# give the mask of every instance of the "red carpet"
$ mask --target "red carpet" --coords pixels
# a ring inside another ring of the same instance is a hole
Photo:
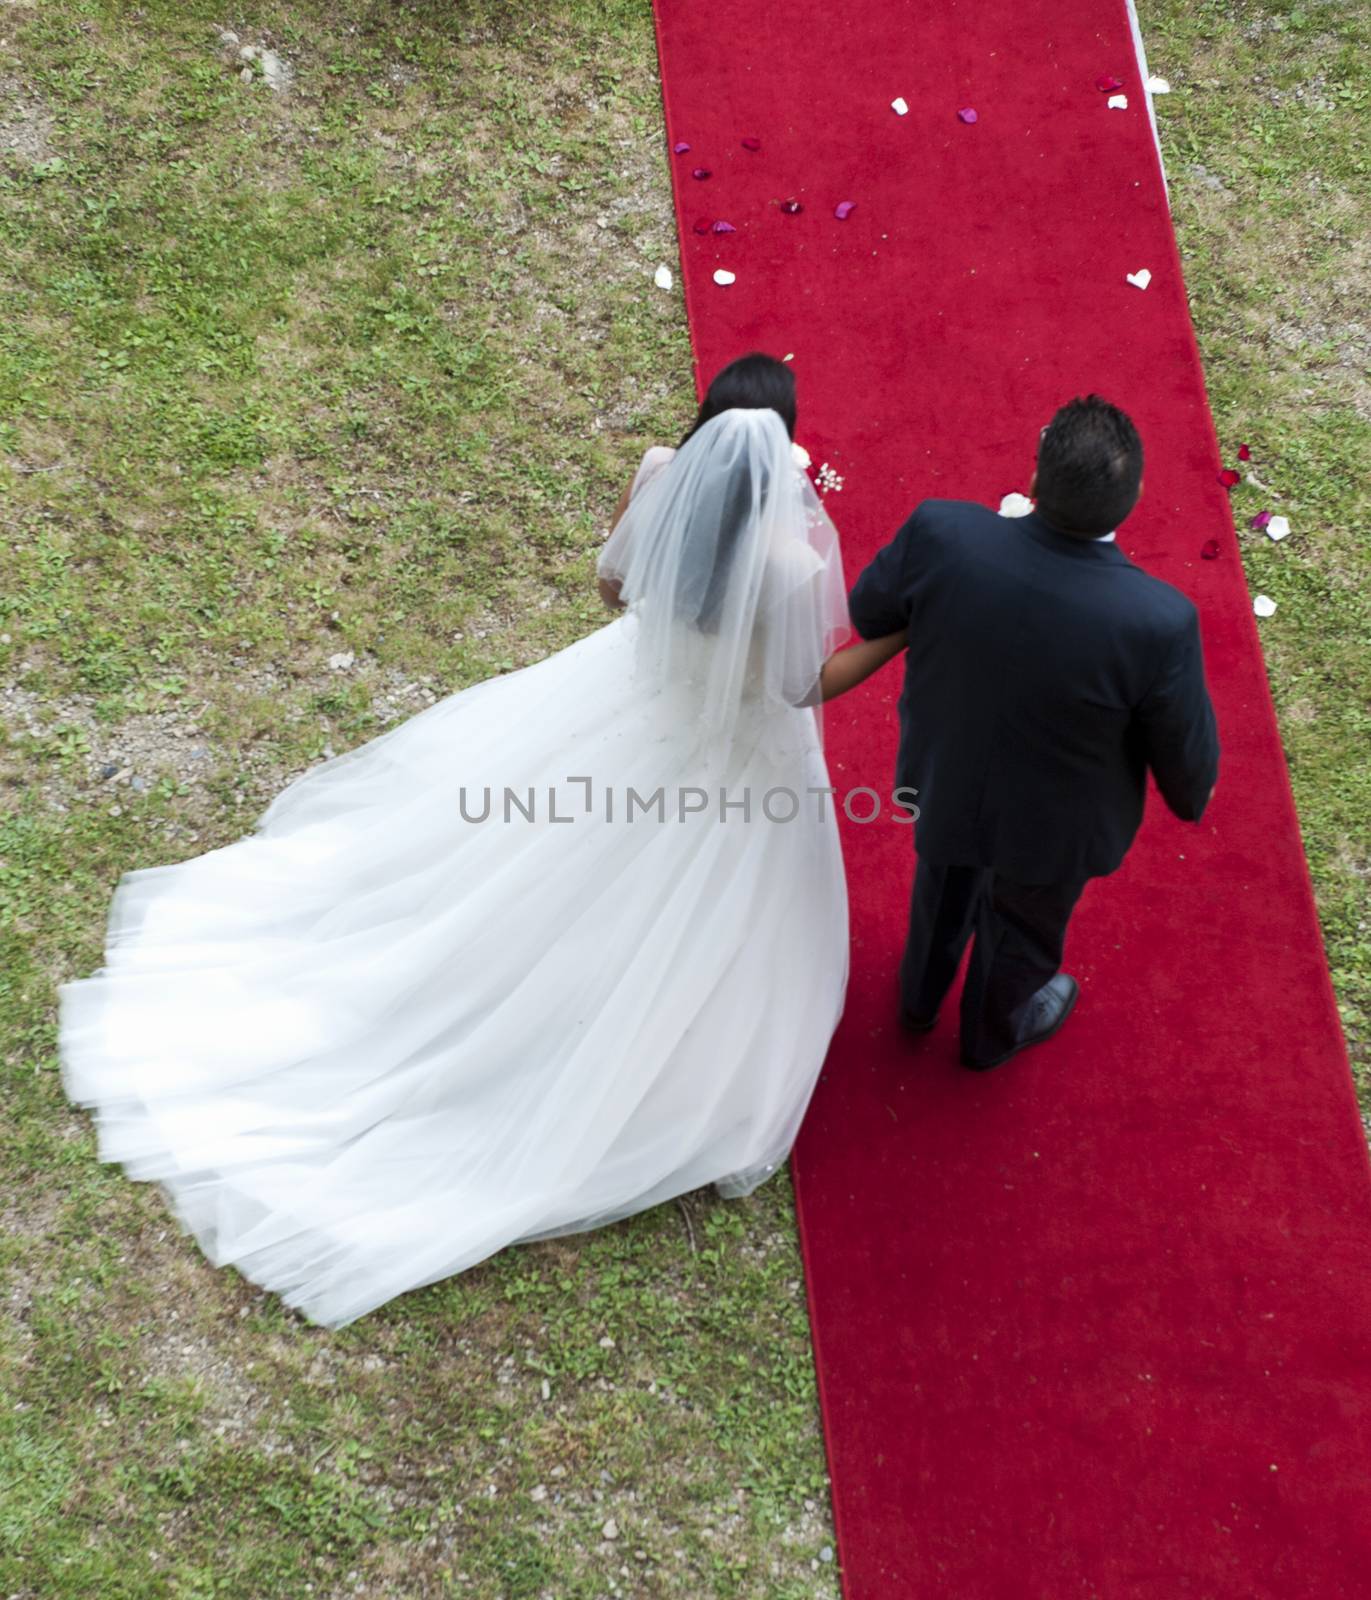
[[[850,1600],[945,1596],[960,1600],[1330,1600],[1371,1595],[1371,1181],[1226,494],[1123,0],[871,0],[843,7],[816,0],[657,0],[670,140],[693,147],[673,157],[691,331],[702,376],[753,346],[796,357],[803,441],[847,480],[832,502],[852,576],[922,496],[999,497],[1027,485],[1038,430],[1064,398],[1097,389],[1133,412],[1148,447],[1145,500],[1122,534],[1130,555],[1198,601],[1225,746],[1219,796],[1200,829],[1173,823],[1154,799],[1142,840],[1122,872],[1088,889],[1067,953],[1084,998],[1061,1037],[995,1074],[959,1070],[952,1027],[910,1044],[891,1025],[911,863],[908,830],[889,823],[845,828],[855,943],[850,1004],[795,1159],[844,1581]],[[827,734],[836,783],[890,789],[898,676],[891,670],[832,709]],[[1108,111],[1097,77],[1123,78],[1130,109]],[[737,233],[699,236],[693,224],[722,219]],[[1154,275],[1145,293],[1124,280],[1143,266]]]

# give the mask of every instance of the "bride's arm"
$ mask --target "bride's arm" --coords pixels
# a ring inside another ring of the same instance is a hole
[[[625,608],[621,595],[621,586],[618,580],[601,577],[598,580],[598,589],[601,600],[609,607],[616,610]],[[628,509],[632,492],[632,483],[623,490],[616,508],[608,531],[611,535]]]
[[[635,491],[650,478],[659,472],[672,460],[676,453],[672,447],[654,446],[646,451],[636,475],[620,496],[606,537],[611,537],[627,511]],[[621,594],[621,585],[617,579],[599,577],[598,587],[601,598],[611,609],[623,609],[625,604]]]
[[[908,632],[903,630],[872,640],[863,640],[852,646],[834,653],[823,665],[820,678],[820,699],[826,703],[859,684],[908,645]]]

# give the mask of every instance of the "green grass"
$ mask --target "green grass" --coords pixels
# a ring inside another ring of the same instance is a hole
[[[1142,16],[1152,67],[1170,78],[1176,92],[1158,101],[1174,213],[1218,432],[1232,460],[1240,441],[1252,445],[1252,467],[1270,494],[1244,483],[1232,496],[1250,587],[1277,599],[1279,610],[1260,630],[1336,989],[1363,1105],[1371,1108],[1371,549],[1371,331],[1365,311],[1371,290],[1366,218],[1371,208],[1371,89],[1365,67],[1371,47],[1371,14],[1364,8],[1312,3],[1224,4],[1155,0]],[[1295,533],[1279,545],[1247,525],[1263,506],[1288,515]]]
[[[511,3],[272,3],[245,24],[199,3],[51,0],[0,8],[0,524],[7,567],[0,599],[0,1004],[4,1097],[0,1128],[0,1593],[44,1600],[290,1596],[823,1597],[836,1593],[798,1250],[784,1181],[733,1207],[696,1196],[598,1235],[513,1252],[329,1336],[307,1327],[184,1243],[155,1193],[97,1165],[87,1121],[65,1105],[55,1067],[54,987],[98,963],[107,897],[121,872],[234,840],[290,775],[453,689],[561,646],[597,622],[592,560],[607,511],[645,444],[678,435],[690,405],[689,355],[679,299],[651,289],[652,268],[675,257],[649,16],[643,0],[559,0],[535,13]],[[1177,90],[1159,106],[1179,230],[1221,438],[1246,441],[1297,532],[1283,545],[1244,535],[1251,582],[1281,602],[1263,632],[1337,989],[1363,1085],[1371,1068],[1371,805],[1366,524],[1366,189],[1365,20],[1351,7],[1155,3],[1143,15],[1154,65]],[[297,72],[288,96],[237,81],[210,25],[227,21],[249,42],[272,42]],[[1234,494],[1244,519],[1264,496]]]

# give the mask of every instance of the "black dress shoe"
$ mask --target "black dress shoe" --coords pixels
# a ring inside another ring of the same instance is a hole
[[[1070,1014],[1079,996],[1079,987],[1075,979],[1059,972],[1033,996],[1029,1004],[1020,1038],[1013,1047],[993,1059],[981,1060],[962,1053],[961,1062],[967,1068],[979,1071],[988,1070],[1004,1063],[1023,1050],[1049,1039],[1057,1032]]]
[[[900,1013],[901,1026],[908,1032],[916,1034],[922,1034],[930,1032],[936,1026],[938,1019],[938,1011],[928,1016],[918,1016],[902,1006]]]

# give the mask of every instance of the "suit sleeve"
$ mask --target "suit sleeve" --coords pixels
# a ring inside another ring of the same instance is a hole
[[[1206,684],[1197,613],[1191,608],[1182,631],[1173,638],[1162,668],[1136,714],[1148,763],[1167,806],[1178,817],[1189,822],[1200,820],[1218,776],[1219,744],[1215,715]]]
[[[913,546],[918,534],[920,510],[916,510],[887,545],[883,547],[861,573],[849,595],[849,613],[854,630],[864,639],[870,640],[908,629],[911,616],[911,576],[913,564]]]

